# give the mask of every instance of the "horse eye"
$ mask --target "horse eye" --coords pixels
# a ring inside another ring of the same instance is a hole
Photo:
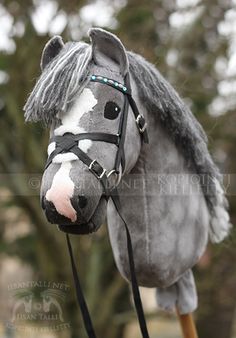
[[[104,112],[104,117],[110,120],[113,120],[117,118],[119,114],[121,109],[120,108],[115,102],[109,101],[108,103],[107,101]]]

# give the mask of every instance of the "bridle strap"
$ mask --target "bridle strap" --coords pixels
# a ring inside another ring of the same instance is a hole
[[[123,217],[121,213],[121,207],[119,197],[115,188],[112,192],[111,197],[117,212],[124,224],[126,232],[127,244],[129,263],[130,269],[130,273],[132,289],[133,298],[136,310],[138,317],[140,329],[142,334],[143,338],[149,338],[149,334],[147,328],[145,317],[144,313],[141,299],[137,280],[135,270],[135,265],[134,261],[133,252],[132,242],[129,229],[126,222]]]
[[[144,314],[137,280],[135,272],[132,243],[130,233],[127,224],[124,219],[121,212],[121,206],[117,189],[109,186],[109,175],[103,167],[99,164],[97,160],[92,160],[83,150],[78,147],[78,141],[86,139],[105,142],[114,144],[118,147],[113,171],[119,174],[119,169],[121,164],[123,171],[125,167],[125,159],[124,146],[126,133],[129,105],[131,106],[139,132],[143,141],[148,143],[148,137],[146,129],[146,123],[144,117],[139,112],[136,104],[132,97],[129,74],[128,72],[125,78],[125,86],[111,79],[108,79],[101,76],[93,75],[91,81],[99,82],[113,87],[125,94],[123,112],[120,119],[118,132],[116,135],[104,133],[83,133],[76,135],[67,133],[62,136],[54,136],[49,140],[56,143],[56,148],[49,156],[46,164],[45,169],[52,163],[53,159],[56,155],[71,152],[75,154],[89,169],[100,182],[103,188],[103,194],[107,200],[112,199],[115,208],[125,227],[127,239],[127,246],[130,270],[130,276],[135,307],[138,317],[141,332],[143,338],[149,338],[147,327]],[[81,310],[86,331],[89,338],[96,338],[95,332],[91,320],[86,302],[84,298],[74,258],[70,239],[67,233],[66,238],[70,257],[76,292],[78,302]]]
[[[128,110],[129,104],[127,96],[125,96],[123,112],[122,117],[120,121],[119,129],[118,133],[120,136],[119,145],[116,156],[115,163],[115,170],[118,174],[120,165],[120,163],[124,172],[125,164],[125,158],[124,145],[126,133],[127,126]]]
[[[54,157],[59,154],[68,152],[73,150],[73,151],[78,148],[78,142],[81,140],[89,139],[91,140],[104,142],[114,144],[118,147],[119,145],[119,140],[120,138],[118,134],[117,135],[105,133],[83,133],[76,135],[70,133],[66,133],[62,136],[54,136],[50,139],[50,143],[55,142],[57,146],[55,150],[51,153],[47,160],[44,170],[46,170],[48,167],[52,162]],[[86,158],[86,153],[85,153],[81,150],[79,154],[84,153]]]
[[[71,264],[76,292],[77,300],[82,314],[83,320],[87,334],[89,338],[96,338],[96,335],[93,326],[92,322],[86,302],[85,298],[84,298],[82,289],[77,270],[75,263],[74,257],[71,244],[69,235],[67,234],[66,233],[66,237],[68,249],[70,257]]]
[[[130,105],[132,110],[135,117],[135,119],[139,132],[144,143],[149,143],[148,135],[146,127],[147,127],[147,124],[143,115],[141,114],[140,113],[135,101],[134,100],[132,96],[132,93],[130,81],[130,76],[128,72],[125,79],[125,81],[127,88],[127,95],[128,101]]]
[[[141,299],[138,285],[135,270],[135,265],[133,255],[133,251],[131,238],[129,229],[121,213],[121,207],[118,194],[116,189],[113,189],[112,193],[110,196],[117,211],[124,224],[126,232],[128,254],[130,270],[130,277],[131,281],[133,298],[138,318],[140,328],[143,338],[149,338],[149,334],[148,332],[145,318]],[[69,252],[70,258],[73,274],[76,291],[77,300],[82,314],[84,324],[88,337],[89,338],[96,338],[96,337],[92,322],[85,299],[83,295],[77,269],[75,263],[72,249],[69,236],[70,235],[66,234],[67,244]]]
[[[119,136],[118,134],[100,133],[96,132],[92,133],[82,133],[74,135],[73,139],[75,140],[73,141],[78,141],[88,139],[95,141],[99,141],[116,144],[117,146],[119,143]],[[62,138],[63,138],[68,134],[66,133],[62,136],[53,136],[51,139],[51,141],[60,142]]]

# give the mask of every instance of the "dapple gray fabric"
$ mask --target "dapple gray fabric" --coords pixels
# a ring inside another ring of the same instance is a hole
[[[126,70],[130,69],[133,96],[140,110],[147,119],[150,145],[142,145],[132,112],[129,112],[125,144],[126,166],[119,188],[122,206],[122,212],[131,232],[136,270],[139,285],[162,288],[163,294],[159,300],[164,308],[177,301],[182,313],[195,307],[196,297],[191,273],[187,272],[200,258],[206,247],[209,233],[214,241],[223,240],[230,228],[224,195],[220,187],[220,175],[207,150],[206,135],[199,124],[171,86],[152,65],[134,53],[126,52],[120,40],[112,34],[99,29],[90,30],[92,47],[83,43],[67,43],[60,52],[46,66],[25,106],[25,120],[42,120],[47,123],[55,122],[58,111],[66,112],[84,87],[91,89],[98,102],[92,111],[83,116],[80,121],[80,127],[89,132],[105,132],[116,133],[119,123],[119,119],[112,121],[105,120],[103,112],[105,103],[114,99],[122,108],[124,99],[122,94],[107,86],[89,82],[90,74],[99,74],[123,83]],[[102,190],[97,180],[80,161],[71,161],[72,168],[69,174],[75,185],[74,196],[83,194],[87,196],[88,204],[83,212],[87,219],[98,225],[104,221],[106,204],[103,200],[101,209],[96,207],[100,205]],[[129,280],[129,268],[124,225],[110,200],[107,207],[107,218],[110,238],[115,260],[119,270],[125,278]],[[116,152],[116,146],[99,142],[93,142],[87,154],[93,159],[97,159],[101,165],[109,171],[113,169]],[[41,192],[44,196],[52,183],[52,178],[60,165],[52,163],[44,173]],[[211,179],[206,183],[190,180],[194,175],[198,177],[203,174]],[[171,288],[164,292],[163,288]],[[51,133],[55,130],[52,126]]]
[[[120,73],[124,78],[129,69],[129,64],[127,55],[124,47],[120,40],[116,37],[115,39],[105,31],[102,29],[89,29],[89,35],[91,40],[92,52],[93,59],[95,64],[103,67],[104,68],[112,68],[112,70]]]
[[[221,217],[216,206],[220,206],[221,210],[227,209],[228,205],[226,198],[222,195],[219,198],[218,190],[215,179],[221,182],[222,178],[207,149],[207,137],[201,126],[188,108],[180,98],[178,94],[162,76],[155,67],[140,56],[129,52],[130,69],[138,90],[138,95],[146,110],[150,113],[156,116],[159,122],[167,132],[170,137],[172,138],[176,145],[180,147],[184,157],[189,161],[189,167],[192,166],[194,171],[199,174],[203,191],[211,214],[210,227],[210,235],[213,242],[219,242],[226,236],[230,227],[229,221],[227,214],[223,213],[221,220],[218,220],[218,226],[216,223],[216,219]]]
[[[196,288],[193,275],[191,270],[187,270],[181,278],[177,282],[170,286],[166,288],[156,288],[157,303],[160,309],[165,310],[163,311],[171,312],[178,308],[180,314],[186,314],[191,313],[197,309],[198,300]]]

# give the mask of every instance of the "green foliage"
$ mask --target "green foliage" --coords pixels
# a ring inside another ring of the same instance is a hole
[[[18,238],[9,245],[9,244],[4,241],[0,241],[0,254],[4,253],[10,256],[14,256],[21,259],[24,262],[36,268],[38,267],[38,261],[37,252],[35,249],[37,243],[35,234],[28,234],[30,235],[23,236]]]

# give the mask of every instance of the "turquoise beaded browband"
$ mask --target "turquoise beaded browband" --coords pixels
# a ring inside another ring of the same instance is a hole
[[[126,94],[129,94],[128,91],[127,87],[120,83],[109,78],[98,75],[92,75],[90,79],[90,80],[94,82],[98,82],[106,84],[111,86]]]

